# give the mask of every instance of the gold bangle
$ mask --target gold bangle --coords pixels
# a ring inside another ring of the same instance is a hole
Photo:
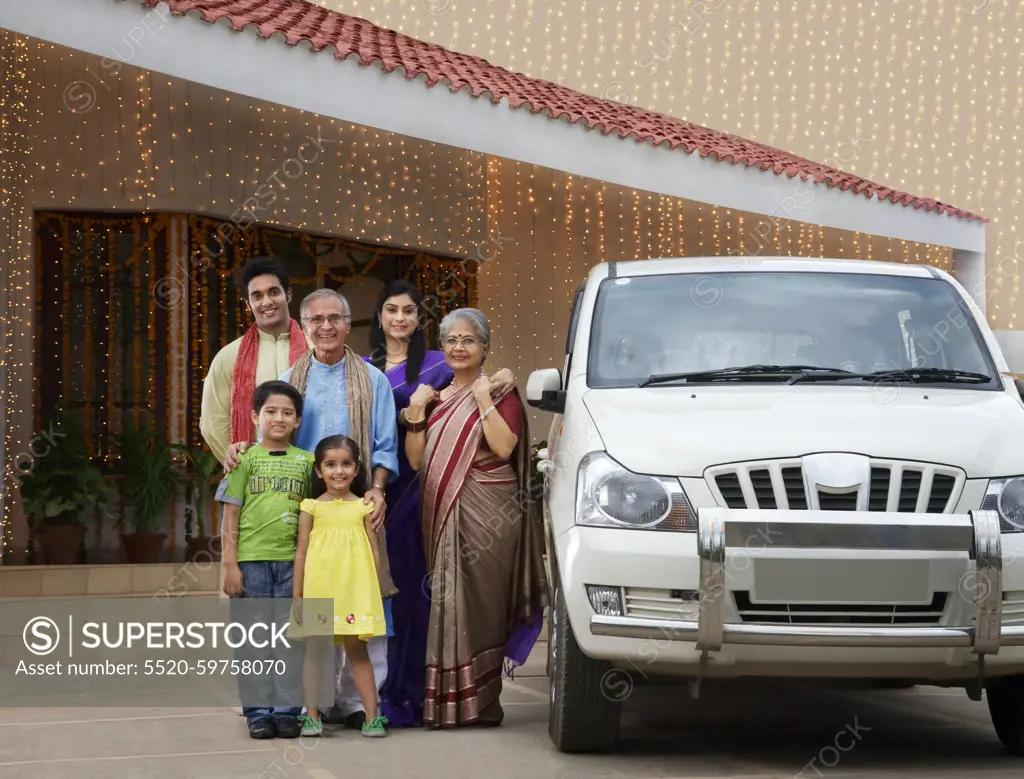
[[[406,428],[409,433],[417,433],[425,431],[427,426],[426,416],[424,418],[415,422],[411,422],[407,423]]]

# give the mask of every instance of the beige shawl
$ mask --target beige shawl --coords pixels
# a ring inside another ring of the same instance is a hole
[[[356,442],[365,465],[363,469],[364,480],[361,486],[364,492],[372,486],[371,453],[372,441],[371,425],[372,409],[372,392],[368,364],[348,346],[345,346],[345,394],[349,417],[349,429],[348,436]],[[385,528],[382,523],[377,535],[381,567],[378,573],[382,598],[390,597],[398,592],[391,576],[387,550]],[[311,350],[296,359],[288,381],[304,395],[307,380],[315,351]]]

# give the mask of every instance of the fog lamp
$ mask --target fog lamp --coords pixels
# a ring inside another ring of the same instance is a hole
[[[588,597],[596,613],[603,616],[623,616],[621,593],[620,588],[591,585],[586,585]]]

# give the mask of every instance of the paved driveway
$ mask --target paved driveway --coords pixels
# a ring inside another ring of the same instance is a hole
[[[259,742],[248,739],[243,720],[232,709],[0,709],[0,779],[109,779],[112,775],[153,779],[336,779],[418,777],[428,779],[666,779],[670,777],[730,777],[740,779],[779,777],[872,777],[876,779],[954,777],[1018,777],[1024,775],[1024,760],[1004,755],[991,727],[986,705],[970,701],[964,693],[923,687],[910,690],[841,690],[778,684],[731,684],[705,688],[701,701],[690,701],[684,689],[635,689],[627,703],[622,742],[616,754],[600,756],[568,756],[555,752],[547,736],[547,697],[542,645],[505,691],[506,723],[499,729],[450,732],[394,731],[385,740],[362,739],[355,731],[332,730],[321,740]]]

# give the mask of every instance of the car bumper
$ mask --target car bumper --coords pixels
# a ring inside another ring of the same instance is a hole
[[[724,644],[768,646],[908,648],[935,648],[976,647],[978,643],[977,632],[971,627],[947,628],[918,628],[808,627],[753,625],[722,625],[716,645],[708,645],[700,640],[701,633],[714,629],[708,621],[656,620],[594,615],[590,621],[591,632],[596,635],[643,639],[670,639],[695,643],[698,649],[716,650]],[[1024,646],[1024,625],[1002,628],[1000,646]]]
[[[558,539],[560,568],[572,622],[582,649],[591,656],[635,663],[638,656],[661,665],[691,665],[709,658],[720,666],[740,664],[782,665],[805,662],[857,666],[861,676],[870,665],[920,664],[950,668],[974,664],[982,654],[990,663],[1024,665],[1024,619],[1003,613],[1006,590],[1024,590],[1024,573],[1016,563],[1023,538],[1001,535],[996,513],[976,511],[969,514],[891,514],[867,512],[745,511],[703,507],[699,512],[699,532],[691,534],[573,528]],[[930,625],[872,624],[776,624],[748,620],[738,611],[734,597],[737,592],[754,594],[761,603],[795,602],[812,612],[819,601],[920,603],[938,592],[948,596],[940,618]],[[629,607],[630,593],[687,591],[690,598],[658,609],[653,600],[639,615]],[[622,589],[622,613],[598,613],[588,596],[587,585]],[[1005,555],[1004,539],[1014,546]],[[1007,558],[1015,563],[1004,571]]]

